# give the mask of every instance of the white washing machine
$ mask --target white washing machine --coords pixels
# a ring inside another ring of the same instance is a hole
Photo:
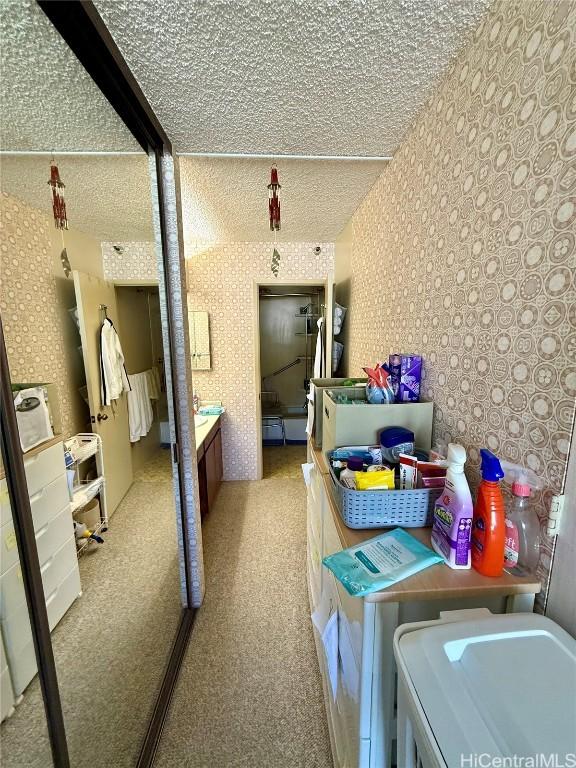
[[[398,668],[398,744],[397,765],[403,768],[479,768],[483,766],[576,766],[576,640],[551,620],[536,614],[491,615],[485,608],[477,611],[444,613],[439,621],[401,625],[395,633],[394,650]]]

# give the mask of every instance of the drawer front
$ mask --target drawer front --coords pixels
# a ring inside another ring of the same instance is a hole
[[[35,532],[41,528],[61,511],[70,503],[66,475],[63,473],[30,496],[30,500]],[[12,515],[6,480],[2,479],[0,483],[0,527],[12,521]]]
[[[41,568],[69,538],[73,530],[73,521],[68,502],[65,508],[56,517],[35,532],[39,560]],[[2,549],[1,572],[4,573],[20,561],[18,553],[13,523],[9,522],[0,532]]]
[[[324,517],[323,533],[322,552],[323,558],[329,555],[342,550],[342,546],[340,540],[335,524],[332,517],[332,513],[327,502]]]
[[[35,532],[37,532],[66,508],[68,508],[70,502],[67,482],[65,473],[60,476],[31,496],[30,500]]]
[[[20,606],[6,618],[1,619],[2,632],[10,669],[21,652],[32,640],[32,635],[26,602]],[[50,629],[52,631],[81,592],[79,572],[77,565],[65,578],[47,597],[46,604]]]
[[[64,545],[51,557],[45,562],[41,569],[45,598],[49,597],[64,580],[69,573],[77,566],[77,559],[75,538],[73,534]],[[25,595],[20,564],[18,563],[0,577],[0,618],[7,618],[19,608],[25,601]]]
[[[32,496],[65,472],[65,467],[63,443],[57,443],[49,448],[34,455],[24,459],[24,464],[29,494]]]
[[[11,521],[12,517],[9,495],[6,479],[3,477],[0,481],[0,527]]]
[[[13,711],[14,705],[14,694],[8,668],[7,668],[0,673],[0,722],[4,721]]]
[[[10,657],[10,662],[9,671],[14,693],[17,697],[23,694],[27,687],[33,679],[37,672],[37,668],[36,659],[33,642],[30,634],[29,641],[16,653]]]

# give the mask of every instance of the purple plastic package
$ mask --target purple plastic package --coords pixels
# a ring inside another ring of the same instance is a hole
[[[397,403],[399,399],[398,396],[401,373],[401,364],[402,356],[399,354],[391,354],[389,357],[389,366],[390,372],[389,381],[394,392],[395,400]]]
[[[404,354],[401,357],[401,363],[400,378],[397,399],[398,402],[418,402],[420,395],[420,387],[422,368],[422,357],[418,355]]]

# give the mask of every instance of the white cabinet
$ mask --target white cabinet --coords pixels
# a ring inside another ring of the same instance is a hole
[[[63,444],[59,442],[39,450],[31,456],[23,458],[30,497],[35,535],[50,628],[54,628],[81,592],[72,514],[66,478]],[[22,693],[35,675],[37,670],[30,623],[24,590],[22,574],[6,483],[3,477],[0,481],[0,501],[2,525],[0,529],[1,564],[0,569],[0,624],[13,690],[17,697]]]
[[[188,315],[189,321],[189,330],[191,353],[191,366],[192,370],[209,370],[211,366],[209,320],[208,312],[204,311],[189,311]]]
[[[318,456],[315,456],[308,493],[308,576],[311,610],[324,621],[336,611],[338,615],[338,655],[336,697],[332,695],[325,650],[319,629],[314,625],[314,634],[323,686],[335,768],[390,768],[396,731],[395,718],[396,672],[393,651],[393,634],[400,623],[438,618],[440,611],[485,607],[496,613],[508,610],[532,610],[536,584],[533,579],[529,587],[520,579],[502,579],[498,586],[489,579],[483,586],[466,591],[462,589],[471,577],[467,571],[454,583],[453,572],[447,568],[443,577],[448,585],[439,597],[437,584],[425,590],[414,587],[415,598],[402,597],[377,599],[352,597],[321,563],[323,558],[343,548],[341,533],[336,525],[334,503],[329,496],[327,476],[319,471]]]
[[[0,634],[0,723],[12,714],[14,710],[15,698],[2,637]]]

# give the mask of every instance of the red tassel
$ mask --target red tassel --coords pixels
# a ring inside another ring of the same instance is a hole
[[[270,184],[268,185],[269,195],[269,212],[270,228],[272,231],[276,230],[280,230],[280,203],[277,191],[281,189],[278,179],[278,172],[276,166],[272,166]]]
[[[65,201],[63,191],[65,187],[64,183],[60,179],[58,167],[52,162],[50,168],[50,178],[48,183],[51,188],[52,196],[52,202],[53,214],[56,228],[62,230],[68,230],[68,225]]]

